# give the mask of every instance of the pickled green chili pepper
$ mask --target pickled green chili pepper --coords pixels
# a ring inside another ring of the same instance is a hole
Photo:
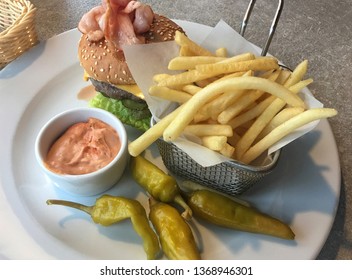
[[[160,202],[150,198],[150,209],[149,218],[158,234],[162,248],[166,256],[171,260],[197,260],[201,259],[193,234],[190,227],[177,210],[172,206],[166,203]]]
[[[192,215],[192,211],[183,199],[181,195],[180,189],[175,179],[171,176],[167,174],[158,167],[148,160],[142,156],[139,156],[131,158],[131,165],[132,175],[136,182],[140,185],[154,198],[162,202],[168,203],[175,202],[184,208],[182,215],[185,219],[190,219]]]
[[[221,194],[208,190],[197,190],[188,194],[188,204],[191,208],[195,216],[203,219],[211,223],[224,227],[237,230],[255,233],[269,235],[280,238],[287,239],[294,239],[295,235],[289,226],[279,220],[261,212],[252,207],[241,204]]]
[[[90,215],[95,223],[100,224],[104,226],[108,226],[126,219],[130,218],[134,229],[143,240],[143,247],[148,259],[155,259],[160,251],[160,247],[157,235],[156,234],[151,227],[144,207],[136,200],[120,197],[107,195],[103,195],[97,199],[95,205],[91,206],[88,206],[69,201],[61,200],[47,200],[47,205],[62,205],[82,210]]]

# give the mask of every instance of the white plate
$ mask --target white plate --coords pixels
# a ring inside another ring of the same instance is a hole
[[[84,198],[71,196],[59,191],[48,183],[36,163],[34,153],[34,140],[41,126],[52,116],[64,110],[79,106],[87,106],[86,101],[78,100],[77,95],[80,89],[87,85],[82,78],[83,72],[77,60],[77,44],[80,34],[76,29],[55,37],[36,47],[0,72],[0,126],[2,130],[0,141],[0,229],[0,258],[9,259],[146,259],[141,242],[128,220],[108,228],[94,224],[86,213],[58,206],[46,206],[46,200],[56,198],[78,201],[84,204],[94,204],[95,197]],[[270,237],[222,229],[202,223],[194,223],[194,228],[202,250],[202,258],[207,259],[315,259],[327,237],[331,228],[337,207],[340,189],[340,171],[338,155],[333,134],[327,121],[322,121],[315,130],[296,141],[284,149],[277,169],[243,197],[253,203],[261,210],[290,224],[296,235],[296,241],[286,241]],[[138,199],[146,206],[146,196],[139,186],[134,183],[127,171],[124,177],[109,193]],[[203,34],[207,34],[210,27],[194,23],[179,21],[191,38],[198,41],[203,40]],[[154,147],[146,155],[160,165],[160,158]],[[130,140],[138,135],[133,129],[129,129]]]

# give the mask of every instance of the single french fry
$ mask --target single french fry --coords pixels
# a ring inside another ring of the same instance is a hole
[[[195,135],[199,137],[206,136],[211,136],[213,135],[230,137],[233,135],[233,131],[231,127],[232,126],[227,125],[213,124],[196,124],[194,125],[189,125],[185,127],[184,132],[189,133]]]
[[[212,74],[202,73],[194,69],[195,70],[191,70],[177,74],[173,75],[171,75],[165,79],[159,81],[158,85],[160,86],[164,86],[171,87],[179,85],[184,85],[191,84],[197,81],[203,80],[214,76]]]
[[[293,85],[289,87],[290,91],[291,91],[296,94],[300,92],[302,89],[306,87],[313,82],[313,79],[310,78],[305,80],[300,81]]]
[[[188,46],[184,45],[185,46],[180,46],[179,55],[180,56],[194,56],[195,54],[196,53],[192,52]]]
[[[275,128],[291,118],[303,112],[304,110],[303,108],[291,107],[289,108],[285,108],[282,110],[275,116],[273,118],[257,137],[257,141],[261,139],[271,132]]]
[[[289,87],[297,83],[302,80],[307,71],[308,67],[308,60],[305,60],[298,64],[291,74],[287,80],[284,85],[287,87]]]
[[[244,61],[254,60],[255,59],[255,55],[252,53],[245,53],[237,55],[228,58],[219,62],[215,63],[217,64],[226,63],[224,64],[230,63]]]
[[[223,47],[221,48],[216,49],[215,54],[217,57],[225,57],[229,56],[227,54],[227,49]]]
[[[178,56],[169,61],[168,68],[170,70],[187,70],[194,69],[196,65],[205,64],[215,63],[223,60],[226,59],[222,57],[210,56]]]
[[[227,142],[227,137],[225,136],[203,136],[205,137],[201,137],[202,143],[202,145],[212,150],[216,151],[220,151],[224,147]]]
[[[188,84],[190,85],[186,85],[181,89],[184,91],[192,95],[193,95],[200,91],[202,88],[192,84]]]
[[[280,73],[278,78],[277,78],[276,82],[282,85],[284,85],[286,81],[287,81],[291,74],[291,72],[285,69],[282,69]]]
[[[190,39],[183,33],[179,32],[181,31],[177,31],[176,30],[174,39],[176,43],[180,46],[187,46],[190,50],[190,51],[196,55],[205,56],[213,56],[213,54],[211,52],[204,48],[199,45]]]
[[[241,161],[248,165],[250,163],[255,159],[264,152],[264,151],[296,129],[304,125],[316,120],[332,117],[338,114],[335,109],[327,108],[315,108],[313,109],[309,109],[300,114],[295,116],[274,129],[266,136],[252,147],[245,153],[241,159]]]
[[[163,73],[159,74],[155,74],[153,77],[153,81],[158,84],[159,83],[163,80],[168,78],[172,75],[164,73]]]
[[[298,96],[293,94],[285,87],[267,79],[255,77],[239,77],[225,80],[218,83],[213,83],[199,91],[199,93],[195,95],[185,104],[179,117],[174,119],[170,125],[164,130],[163,136],[165,141],[171,141],[176,139],[181,134],[183,130],[193,119],[196,112],[210,100],[215,97],[219,96],[222,92],[240,89],[252,89],[264,91],[283,99],[287,104],[298,107],[305,107],[304,103]]]
[[[163,118],[157,123],[146,131],[143,134],[133,141],[129,143],[128,148],[129,153],[130,155],[135,157],[139,155],[140,154],[153,143],[159,138],[161,137],[165,129],[171,122],[179,113],[182,109],[184,105],[182,105]]]
[[[197,65],[195,69],[201,73],[205,73],[209,74],[212,73],[212,76],[216,76],[222,74],[247,71],[251,70],[256,71],[266,71],[274,69],[278,69],[279,67],[277,59],[270,57],[263,57],[252,60],[240,61],[225,63],[226,59],[220,63],[209,64]]]
[[[223,155],[229,158],[231,158],[235,151],[235,148],[231,145],[227,143],[225,143],[225,145],[223,147],[219,152]]]
[[[155,86],[151,86],[149,90],[150,95],[156,97],[175,102],[182,104],[188,101],[188,100],[193,96],[185,92],[173,89],[171,89],[167,87]]]

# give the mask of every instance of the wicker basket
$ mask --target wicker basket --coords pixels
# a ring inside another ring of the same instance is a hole
[[[12,61],[24,52],[33,46],[37,43],[37,36],[35,28],[35,13],[36,9],[28,0],[0,0],[0,69],[2,68]]]

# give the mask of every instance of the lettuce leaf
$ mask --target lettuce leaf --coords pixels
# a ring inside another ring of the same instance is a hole
[[[118,100],[105,97],[102,93],[97,93],[95,97],[90,100],[89,105],[91,107],[99,108],[108,111],[113,114],[117,117],[125,124],[129,125],[143,131],[149,130],[150,126],[151,114],[147,106],[141,110],[140,106],[136,106],[138,109],[133,109],[133,106],[128,107],[124,106],[127,104],[122,100]],[[136,101],[130,101],[127,103],[134,102]]]

